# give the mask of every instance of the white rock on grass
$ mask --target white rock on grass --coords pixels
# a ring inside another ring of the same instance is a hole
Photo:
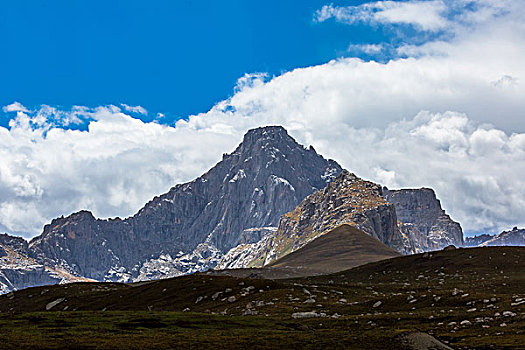
[[[292,317],[295,318],[308,318],[317,317],[319,316],[316,312],[312,311],[310,312],[297,312],[292,314]]]
[[[509,311],[504,311],[502,314],[503,316],[508,317],[512,317],[516,316],[516,313]]]
[[[373,308],[376,308],[382,305],[382,302],[380,301],[376,301],[378,302],[374,303]]]
[[[45,308],[47,311],[51,309],[55,306],[61,303],[61,302],[65,301],[65,298],[60,298],[56,300],[47,304]]]

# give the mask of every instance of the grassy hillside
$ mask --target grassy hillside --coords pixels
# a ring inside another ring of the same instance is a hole
[[[313,348],[399,349],[410,348],[406,335],[418,332],[431,335],[455,349],[525,349],[525,247],[490,247],[451,250],[400,257],[372,263],[330,275],[278,280],[238,278],[203,274],[131,285],[121,284],[87,283],[31,288],[0,297],[0,344],[14,348],[143,348],[147,347],[166,348]]]

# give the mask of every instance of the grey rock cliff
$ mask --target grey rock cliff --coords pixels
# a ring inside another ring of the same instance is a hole
[[[384,188],[384,198],[389,202],[394,204],[397,214],[397,218],[400,222],[399,226],[404,238],[403,244],[405,248],[397,247],[398,250],[405,249],[407,253],[412,253],[433,250],[438,250],[450,245],[463,246],[464,242],[463,237],[463,233],[460,224],[454,221],[445,212],[442,207],[433,190],[429,188],[412,189],[390,190]]]
[[[90,212],[82,211],[63,218],[56,219],[44,227],[44,233],[30,242],[31,256],[42,263],[61,266],[74,274],[100,280],[129,280],[139,275],[143,264],[166,254],[172,258],[181,253],[190,254],[199,246],[198,253],[188,257],[187,266],[181,266],[182,272],[190,271],[197,264],[201,270],[214,266],[212,261],[202,263],[203,256],[224,253],[241,243],[261,238],[262,234],[247,229],[276,226],[281,215],[293,209],[300,201],[313,192],[326,186],[341,170],[338,164],[317,154],[313,148],[307,149],[297,143],[282,127],[273,126],[250,130],[233,153],[224,155],[222,160],[207,173],[190,182],[175,186],[166,193],[154,198],[133,216],[124,220],[101,220],[94,218]]]

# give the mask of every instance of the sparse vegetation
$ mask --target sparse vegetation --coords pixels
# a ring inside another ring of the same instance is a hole
[[[32,288],[0,297],[0,342],[7,348],[179,348],[311,348],[396,349],[406,347],[400,337],[408,332],[420,331],[432,335],[455,349],[525,349],[525,274],[525,248],[507,247],[450,250],[389,259],[331,275],[277,281],[228,277],[203,274],[131,285],[120,284],[88,283]],[[313,318],[293,318],[292,314],[301,312],[313,313]],[[65,298],[48,312],[43,312],[48,304],[60,298]]]

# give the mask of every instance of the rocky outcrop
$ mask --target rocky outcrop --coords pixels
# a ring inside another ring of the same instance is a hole
[[[384,198],[389,202],[394,204],[399,222],[399,228],[402,235],[402,239],[395,248],[406,253],[414,253],[433,250],[439,250],[449,245],[464,246],[463,233],[460,224],[454,221],[445,212],[442,207],[433,190],[429,188],[412,189],[390,190],[384,188]]]
[[[155,198],[138,211],[136,215],[126,219],[103,220],[97,219],[89,212],[83,211],[54,220],[44,228],[44,233],[30,242],[31,257],[49,266],[57,265],[76,275],[102,280],[125,281],[152,274],[142,266],[156,266],[156,258],[161,266],[173,259],[171,273],[185,273],[214,266],[222,254],[242,243],[248,244],[260,240],[265,233],[258,228],[276,226],[281,215],[295,208],[300,201],[313,192],[326,186],[341,170],[338,164],[317,154],[313,148],[307,149],[300,145],[280,126],[251,129],[233,153],[224,155],[222,161],[205,174],[191,182],[175,186],[166,193]],[[218,258],[209,259],[210,255]]]
[[[42,264],[29,257],[28,243],[22,237],[16,237],[5,234],[0,234],[0,294],[6,293],[13,290],[23,289],[28,287],[78,281],[85,281],[85,279],[74,276],[59,268],[53,268]]]
[[[525,229],[519,229],[515,226],[513,229],[508,231],[504,231],[492,238],[479,245],[481,246],[525,246]]]
[[[352,226],[389,245],[393,244],[400,239],[394,206],[384,199],[381,186],[359,178],[344,169],[341,174],[323,189],[315,192],[306,198],[293,210],[285,214],[281,217],[277,231],[266,239],[266,244],[251,245],[243,248],[252,250],[250,260],[243,256],[243,260],[248,263],[244,266],[257,267],[264,266],[284,256],[301,248],[318,237],[340,225],[345,224]]]
[[[0,248],[0,257],[7,255],[7,250],[10,250],[19,254],[24,255],[28,255],[28,244],[26,240],[21,237],[13,236],[3,233],[5,234],[0,234]]]

